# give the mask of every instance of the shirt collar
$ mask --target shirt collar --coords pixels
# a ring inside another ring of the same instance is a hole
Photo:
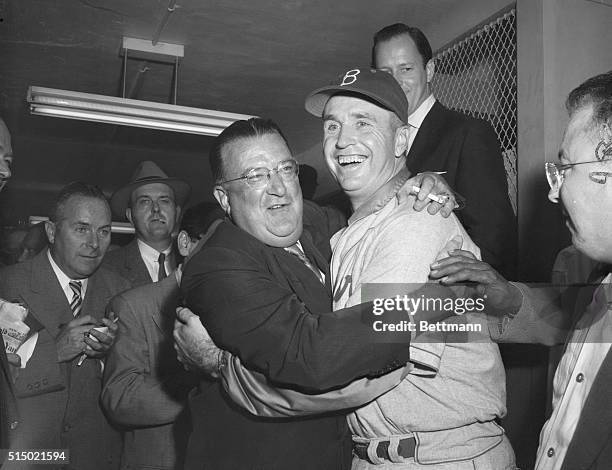
[[[395,197],[400,189],[410,177],[410,172],[404,165],[403,168],[381,187],[363,204],[353,213],[348,222],[349,225],[381,209],[394,197]]]
[[[61,287],[64,292],[70,292],[69,283],[74,280],[81,282],[81,287],[82,297],[84,297],[88,281],[88,278],[78,279],[72,279],[65,274],[62,270],[57,264],[52,257],[49,249],[47,249],[47,256],[49,260],[51,266],[59,282]]]
[[[408,124],[412,127],[419,129],[422,125],[423,121],[433,106],[435,104],[436,100],[432,92],[408,118]]]
[[[172,242],[168,247],[168,248],[160,252],[150,246],[143,241],[137,238],[138,247],[140,252],[143,257],[151,260],[157,263],[160,253],[164,253],[167,259],[172,252]]]

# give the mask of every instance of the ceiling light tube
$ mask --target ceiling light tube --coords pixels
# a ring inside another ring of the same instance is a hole
[[[61,90],[41,87],[31,86],[28,90],[27,100],[30,104],[31,114],[51,116],[106,123],[196,134],[211,136],[217,136],[228,126],[238,120],[245,120],[255,116],[152,102]]]

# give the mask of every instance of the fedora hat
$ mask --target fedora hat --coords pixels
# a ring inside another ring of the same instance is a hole
[[[178,178],[168,177],[166,173],[162,170],[153,161],[144,161],[139,164],[127,185],[123,186],[113,193],[110,202],[111,208],[115,216],[124,218],[126,209],[128,207],[132,193],[138,187],[149,184],[157,183],[161,183],[165,184],[173,189],[176,204],[183,208],[189,197],[191,190],[190,184]]]

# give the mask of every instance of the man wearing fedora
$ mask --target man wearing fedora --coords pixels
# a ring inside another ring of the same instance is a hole
[[[136,235],[134,240],[125,246],[108,254],[105,261],[131,282],[134,287],[162,280],[177,268],[176,256],[173,250],[173,234],[180,218],[181,211],[189,197],[191,189],[188,183],[180,179],[170,177],[152,161],[143,161],[138,166],[128,184],[117,190],[111,197],[111,207],[116,217],[126,217],[134,226]]]

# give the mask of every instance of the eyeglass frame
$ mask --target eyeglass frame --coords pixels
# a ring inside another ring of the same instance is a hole
[[[242,180],[246,180],[247,185],[252,188],[262,188],[266,186],[270,181],[272,173],[279,174],[279,166],[288,162],[291,162],[295,164],[295,172],[291,179],[297,178],[299,174],[299,163],[294,159],[288,159],[282,161],[278,163],[276,167],[271,169],[265,167],[261,167],[251,168],[247,170],[239,177],[223,181],[216,184],[221,185],[232,182]],[[250,175],[251,175],[258,170],[263,170],[267,172],[265,184],[255,186],[250,183],[248,179]],[[281,176],[282,181],[289,181],[291,180],[286,180]]]
[[[559,192],[565,178],[564,174],[566,170],[578,165],[592,163],[601,163],[605,160],[596,160],[592,161],[580,162],[575,163],[563,164],[555,162],[545,162],[545,170],[547,181],[552,191]],[[612,177],[612,173],[599,171],[589,172],[589,178],[590,180],[599,184],[605,184],[608,176]],[[552,178],[549,169],[554,169],[554,174],[557,181],[559,181],[558,185],[556,188],[551,181]],[[603,181],[596,178],[596,176],[603,177]]]

